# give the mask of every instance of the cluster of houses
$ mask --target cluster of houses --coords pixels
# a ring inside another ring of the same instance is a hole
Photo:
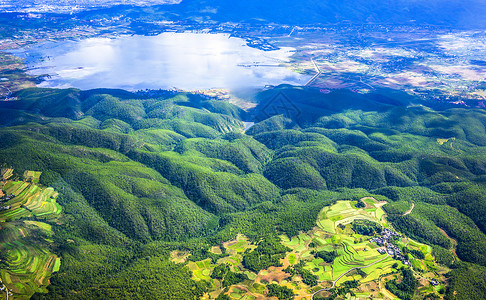
[[[11,195],[7,195],[5,198],[1,199],[0,200],[1,202],[5,202],[10,200],[14,197],[16,196],[13,194],[9,194]]]
[[[5,291],[7,294],[7,298],[8,300],[8,296],[13,296],[13,293],[12,293],[7,290],[5,285],[1,284],[0,285],[0,292],[1,292]]]
[[[16,196],[14,194],[10,194],[5,197],[1,199],[0,198],[0,203],[3,202],[9,201],[10,200]],[[9,206],[0,206],[0,211],[2,211],[7,210],[11,208],[11,206],[7,205]]]
[[[0,203],[3,202],[4,202],[8,201],[14,197],[16,196],[13,194],[9,194],[11,195],[8,195],[4,198],[0,199]],[[0,211],[2,211],[7,210],[11,208],[11,206],[7,205],[9,206],[0,206]]]
[[[378,252],[382,254],[388,253],[389,255],[394,257],[396,260],[400,260],[404,265],[410,265],[410,262],[401,254],[401,249],[390,242],[393,237],[402,237],[398,233],[386,228],[381,232],[381,236],[375,237],[369,240],[371,242],[384,247],[382,247],[377,249]]]
[[[8,296],[13,296],[13,294],[7,290],[6,286],[0,283],[0,292],[4,292],[4,291],[6,292]],[[7,298],[8,300],[8,297]]]
[[[410,266],[411,264],[408,259],[403,256],[400,248],[391,243],[390,240],[393,236],[402,237],[399,234],[389,229],[384,229],[381,234],[381,236],[375,237],[369,241],[375,243],[381,247],[376,250],[381,254],[388,254],[394,258],[394,259],[399,260],[404,264]],[[439,285],[439,281],[435,279],[430,280],[431,286],[435,286]]]

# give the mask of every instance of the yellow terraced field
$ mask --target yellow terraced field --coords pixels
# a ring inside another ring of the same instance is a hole
[[[4,180],[8,180],[12,175],[13,177],[13,171],[15,170],[11,169],[5,168],[7,169],[4,169],[0,170],[1,179]]]
[[[254,286],[263,287],[263,284],[276,283],[282,286],[286,286],[293,290],[296,295],[295,299],[309,299],[313,293],[324,287],[330,287],[333,281],[344,275],[335,283],[338,287],[344,282],[350,280],[358,280],[361,284],[357,290],[363,295],[378,297],[386,292],[378,280],[382,275],[397,271],[391,267],[395,264],[402,268],[402,263],[385,254],[381,254],[376,250],[377,246],[369,242],[370,237],[354,233],[350,224],[357,219],[363,219],[373,221],[388,226],[385,218],[385,213],[381,208],[382,203],[378,203],[373,199],[366,199],[367,209],[361,208],[353,208],[351,201],[339,201],[333,205],[322,209],[316,221],[316,227],[309,231],[290,238],[285,235],[280,236],[282,244],[291,249],[281,260],[282,267],[271,267],[256,274],[249,272],[241,262],[246,249],[254,249],[246,237],[240,235],[234,240],[223,243],[229,256],[219,259],[217,263],[227,263],[231,265],[231,271],[242,272],[249,275],[249,281],[244,282],[230,288],[229,293],[232,299],[250,299],[254,297],[264,299],[263,289],[258,289]],[[222,290],[221,283],[216,280],[210,280],[209,276],[216,265],[208,265],[204,262],[191,262],[187,264],[193,272],[195,280],[203,279],[212,282],[213,289],[210,293],[214,299]],[[304,284],[300,275],[295,275],[291,278],[283,269],[302,262],[304,269],[317,276],[319,283],[316,287],[311,287]],[[427,246],[410,240],[410,247],[419,249],[426,254],[425,263],[420,262],[423,268],[427,267],[428,260],[431,256]],[[327,263],[316,255],[319,251],[336,252],[337,256],[332,263]]]
[[[0,212],[0,222],[6,222],[2,226],[3,239],[0,243],[0,251],[5,254],[7,258],[6,263],[9,269],[2,269],[0,275],[7,288],[15,294],[14,298],[27,299],[36,292],[45,292],[52,273],[58,271],[61,265],[61,259],[49,251],[50,238],[53,234],[51,225],[39,221],[21,220],[27,217],[47,217],[55,220],[60,212],[60,207],[56,202],[55,198],[58,194],[51,188],[43,188],[34,183],[39,177],[41,172],[26,172],[25,176],[31,178],[32,183],[19,181],[15,182],[7,182],[3,187],[6,193],[16,195],[5,204],[12,208]],[[44,232],[41,236],[37,237],[38,230]],[[12,220],[19,220],[13,224]]]
[[[31,182],[36,183],[38,182],[42,173],[43,172],[29,171],[25,171],[23,175],[24,176],[24,180]]]
[[[318,220],[318,225],[324,230],[331,233],[336,233],[335,229],[334,222],[329,219],[324,219],[319,221]]]

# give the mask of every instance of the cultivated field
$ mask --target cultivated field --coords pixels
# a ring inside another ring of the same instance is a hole
[[[280,46],[294,47],[296,50],[290,62],[285,65],[295,72],[318,76],[309,85],[323,89],[334,89],[345,88],[362,93],[379,88],[391,88],[403,90],[428,98],[432,95],[436,99],[447,100],[458,105],[466,105],[470,99],[474,105],[486,97],[486,92],[481,83],[486,75],[486,66],[474,62],[484,61],[486,44],[483,37],[471,32],[452,33],[427,31],[405,32],[386,32],[392,42],[384,42],[375,31],[363,32],[367,39],[375,41],[371,47],[368,43],[359,44],[347,32],[313,31],[294,30],[292,37],[274,38],[274,42]],[[459,97],[467,103],[455,103]],[[314,62],[321,72],[316,72]]]
[[[5,181],[5,173],[3,177],[3,193],[12,199],[2,201],[1,206],[5,208],[0,212],[0,225],[1,229],[0,250],[3,255],[3,265],[0,270],[0,275],[3,283],[13,295],[13,299],[29,299],[35,292],[45,292],[51,275],[59,270],[61,263],[61,259],[49,251],[49,247],[53,233],[51,225],[40,220],[55,221],[61,212],[61,208],[56,201],[58,194],[54,189],[41,187],[36,184],[40,176],[40,172],[28,171],[24,173],[25,181]],[[26,219],[36,218],[36,221]]]
[[[234,240],[223,243],[227,255],[213,263],[208,259],[196,262],[189,262],[187,265],[192,272],[194,280],[205,280],[211,283],[210,293],[206,295],[204,299],[215,299],[222,291],[233,299],[265,299],[265,285],[273,283],[290,288],[299,300],[310,299],[314,293],[322,289],[334,286],[338,288],[346,281],[358,280],[361,284],[355,291],[357,299],[391,299],[396,298],[385,287],[385,281],[398,277],[398,269],[405,265],[388,254],[381,254],[377,251],[378,245],[370,242],[370,237],[357,234],[353,231],[351,223],[359,219],[372,221],[380,224],[386,228],[391,228],[385,218],[386,214],[381,207],[386,203],[376,201],[374,198],[364,198],[360,200],[366,205],[362,208],[356,208],[357,201],[339,201],[334,205],[323,208],[319,215],[316,227],[312,230],[290,238],[285,235],[280,236],[282,243],[291,249],[281,261],[282,267],[271,267],[256,274],[246,269],[242,263],[244,252],[256,248],[245,236],[240,235]],[[429,283],[433,278],[445,283],[443,275],[447,270],[437,265],[434,260],[431,247],[403,237],[398,242],[398,246],[406,246],[410,249],[421,251],[424,255],[425,259],[417,259],[410,255],[410,260],[417,278],[421,284],[420,291],[427,292],[438,291],[443,284],[433,288]],[[209,277],[216,266],[222,263],[227,263],[233,272],[242,272],[248,276],[248,280],[233,286],[225,291],[220,280]],[[318,277],[318,285],[313,287],[304,284],[302,278],[298,275],[291,276],[283,270],[289,266],[303,262],[304,268]],[[315,254],[320,251],[335,252],[336,256],[333,262],[327,263]],[[213,247],[212,252],[216,254],[221,254],[221,247]],[[173,257],[185,256],[185,254],[173,252]],[[323,291],[321,295],[327,293]]]

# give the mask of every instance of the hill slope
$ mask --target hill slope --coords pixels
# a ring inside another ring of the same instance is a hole
[[[313,229],[321,208],[338,200],[353,200],[372,195],[392,202],[384,207],[392,216],[389,220],[405,233],[446,253],[452,249],[451,237],[457,240],[457,256],[471,268],[486,264],[485,184],[486,172],[486,114],[483,110],[454,108],[439,111],[426,107],[414,97],[394,90],[378,90],[368,94],[357,94],[337,90],[325,95],[318,90],[281,85],[257,95],[259,105],[247,113],[229,104],[186,93],[166,93],[156,98],[115,90],[81,91],[77,90],[29,89],[18,92],[19,102],[0,102],[0,162],[21,172],[31,170],[43,172],[40,181],[60,192],[58,200],[66,217],[64,224],[50,223],[54,232],[53,249],[63,262],[49,289],[48,299],[80,299],[105,297],[198,298],[205,289],[194,281],[186,268],[169,261],[169,251],[191,251],[193,261],[217,258],[210,248],[232,239],[240,232],[255,242],[278,231],[291,236]],[[450,274],[458,291],[466,291],[460,284],[468,284],[459,268]],[[283,112],[276,109],[275,95],[283,95],[290,110]],[[415,202],[415,209],[404,217],[396,213],[411,202]],[[143,277],[154,284],[150,290],[143,289]],[[245,132],[243,121],[255,121],[255,125]]]

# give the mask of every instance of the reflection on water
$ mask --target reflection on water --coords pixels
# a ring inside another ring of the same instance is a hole
[[[52,76],[40,85],[47,87],[74,87],[82,89],[103,88],[121,88],[130,90],[178,88],[188,90],[212,88],[262,87],[268,84],[274,85],[284,83],[303,85],[310,77],[295,73],[278,65],[287,60],[291,53],[289,48],[266,52],[246,46],[245,41],[238,38],[231,38],[225,34],[169,33],[164,33],[157,36],[127,36],[114,39],[102,38],[94,38],[78,41],[67,41],[44,44],[35,48],[24,50],[33,75],[48,74]]]

